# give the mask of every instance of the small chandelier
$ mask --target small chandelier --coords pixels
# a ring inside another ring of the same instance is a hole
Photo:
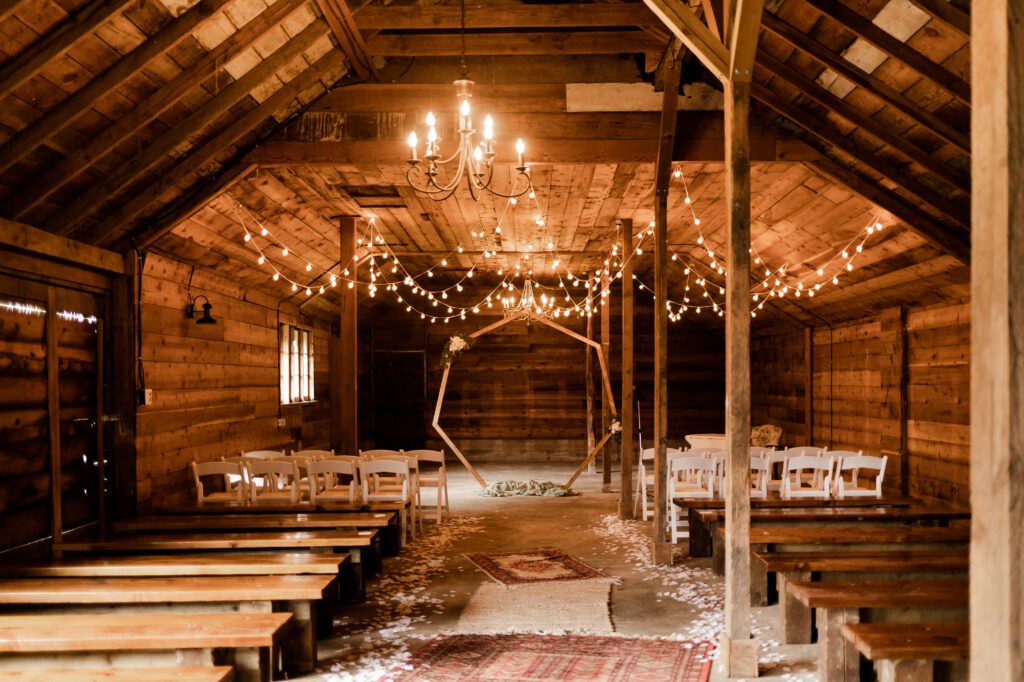
[[[470,103],[474,82],[468,78],[468,71],[465,60],[465,0],[460,2],[462,39],[461,78],[454,81],[459,109],[458,143],[452,155],[443,159],[440,150],[440,140],[435,127],[435,118],[432,112],[428,112],[425,122],[428,129],[426,151],[422,160],[417,155],[418,138],[414,130],[407,139],[411,150],[406,177],[413,190],[440,202],[452,196],[464,178],[474,201],[485,191],[504,198],[518,197],[532,190],[532,184],[524,160],[525,146],[522,139],[516,140],[517,163],[516,168],[517,174],[511,185],[509,194],[491,188],[494,175],[493,162],[495,155],[493,148],[494,129],[492,117],[488,114],[484,121],[483,140],[475,144]],[[446,179],[438,179],[443,166]],[[523,189],[516,191],[521,181],[525,181]],[[421,161],[427,161],[425,167],[421,166]]]
[[[528,313],[546,318],[552,318],[552,309],[537,302],[533,289],[533,281],[530,277],[524,280],[521,296],[517,302],[513,296],[503,297],[502,301],[504,308],[504,318],[527,319],[531,317]]]

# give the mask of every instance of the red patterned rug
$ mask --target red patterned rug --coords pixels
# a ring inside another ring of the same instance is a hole
[[[670,640],[568,635],[562,636],[514,634],[510,635],[462,635],[437,637],[418,651],[406,666],[392,671],[382,679],[397,682],[431,681],[444,682],[492,681],[515,682],[706,682],[710,676],[712,644],[708,642],[683,642]]]
[[[493,579],[506,585],[559,581],[609,579],[604,573],[577,559],[555,549],[542,549],[532,551],[497,553],[474,553],[464,555]]]

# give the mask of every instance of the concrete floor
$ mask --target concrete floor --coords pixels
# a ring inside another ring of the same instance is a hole
[[[449,489],[453,518],[440,526],[427,522],[424,534],[405,548],[400,556],[386,559],[382,576],[369,583],[367,603],[344,608],[335,618],[337,635],[320,643],[321,670],[301,679],[337,682],[377,681],[390,669],[404,664],[415,651],[435,635],[452,630],[471,594],[488,578],[461,555],[466,552],[527,550],[551,546],[581,559],[622,581],[612,589],[611,615],[617,633],[627,636],[717,641],[723,623],[724,583],[710,568],[710,559],[689,559],[684,556],[685,544],[679,546],[674,567],[652,566],[649,560],[650,523],[617,520],[618,492],[601,493],[600,474],[583,474],[573,487],[579,496],[568,498],[484,498],[476,495],[479,487],[469,473],[457,464],[449,465]],[[775,607],[754,608],[754,628],[760,646],[761,679],[780,682],[814,682],[817,645],[785,646],[777,642]],[[511,479],[566,482],[574,469],[571,465],[536,464],[522,465],[480,464],[480,473],[489,482]],[[711,681],[725,680],[716,663]]]

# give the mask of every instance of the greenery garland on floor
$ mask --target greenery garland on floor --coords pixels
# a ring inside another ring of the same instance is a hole
[[[570,487],[549,481],[539,482],[532,480],[525,482],[509,480],[492,483],[478,493],[479,496],[490,497],[523,496],[547,496],[551,497],[572,496],[576,495]]]

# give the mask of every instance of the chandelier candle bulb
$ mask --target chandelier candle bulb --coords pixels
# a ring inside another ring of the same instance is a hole
[[[418,140],[415,132],[414,131],[409,134],[408,143],[411,149],[411,161],[417,161],[417,148]]]

